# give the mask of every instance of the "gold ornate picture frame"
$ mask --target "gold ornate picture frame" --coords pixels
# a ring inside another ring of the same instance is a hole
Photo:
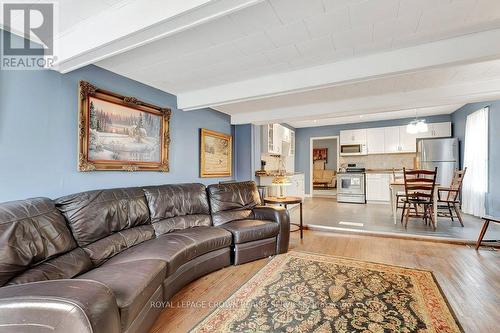
[[[98,88],[88,82],[80,81],[79,86],[79,145],[78,170],[83,172],[103,170],[142,171],[152,171],[169,172],[169,166],[170,122],[171,110],[143,102],[134,97],[124,96]]]
[[[202,128],[200,131],[200,177],[204,178],[213,177],[230,177],[232,174],[232,136],[230,135]]]

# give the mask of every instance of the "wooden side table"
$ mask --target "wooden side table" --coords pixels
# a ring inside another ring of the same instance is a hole
[[[482,218],[484,221],[484,223],[479,235],[479,237],[476,246],[476,250],[478,250],[480,246],[484,236],[488,228],[490,222],[499,223],[500,223],[500,218],[497,218],[489,216],[486,216]]]
[[[267,204],[279,204],[280,206],[284,206],[286,210],[289,204],[299,204],[300,208],[300,223],[298,224],[294,223],[290,223],[290,224],[298,227],[299,228],[295,230],[291,230],[291,232],[301,231],[300,232],[300,238],[303,239],[303,199],[300,197],[287,197],[283,198],[273,197],[268,197],[264,198],[264,203]]]

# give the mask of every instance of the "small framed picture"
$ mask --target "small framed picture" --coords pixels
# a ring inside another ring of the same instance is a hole
[[[230,177],[232,174],[232,136],[230,135],[205,129],[200,129],[200,177],[204,178],[211,177]]]

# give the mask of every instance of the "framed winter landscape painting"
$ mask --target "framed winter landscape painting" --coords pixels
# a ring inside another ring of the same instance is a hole
[[[133,97],[124,96],[100,89],[82,80],[79,89],[80,102],[79,115],[79,158],[78,165],[79,171],[114,170],[139,171],[143,170],[169,172],[168,156],[169,144],[169,123],[171,111],[167,108],[161,108],[141,101]]]
[[[206,129],[200,129],[200,177],[229,177],[232,173],[232,136],[226,134],[213,131]]]

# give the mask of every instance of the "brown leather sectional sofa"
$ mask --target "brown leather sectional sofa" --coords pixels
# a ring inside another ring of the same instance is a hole
[[[36,198],[0,204],[0,310],[0,332],[101,332],[105,333],[126,332],[147,332],[162,309],[160,301],[167,301],[186,284],[205,274],[233,264],[239,264],[288,251],[289,238],[289,215],[283,208],[260,206],[260,198],[254,182],[242,182],[205,186],[201,184],[186,184],[90,191],[66,196],[58,199]]]

